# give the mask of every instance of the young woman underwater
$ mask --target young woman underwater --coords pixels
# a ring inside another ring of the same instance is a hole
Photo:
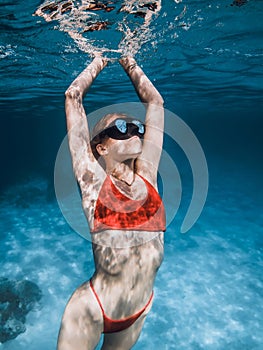
[[[82,102],[87,91],[100,72],[107,64],[107,60],[98,56],[88,66],[72,83],[66,92],[66,113],[69,143],[74,172],[81,190],[83,208],[90,227],[95,265],[94,275],[74,292],[65,309],[58,339],[58,350],[94,350],[104,332],[103,350],[129,350],[135,344],[140,334],[146,317],[152,305],[154,279],[163,258],[163,233],[165,229],[165,215],[163,203],[157,191],[157,172],[163,144],[164,111],[162,97],[132,57],[121,58],[120,63],[130,78],[139,97],[146,107],[145,121],[140,121],[136,117],[118,113],[107,114],[96,125],[90,138],[87,118]]]

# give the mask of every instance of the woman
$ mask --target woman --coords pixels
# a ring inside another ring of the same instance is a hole
[[[92,137],[90,141],[87,120],[82,101],[88,89],[107,62],[104,58],[96,57],[90,65],[75,79],[66,92],[66,112],[69,142],[74,171],[82,193],[83,208],[90,226],[95,264],[95,272],[92,278],[76,290],[67,304],[63,317],[58,340],[58,350],[87,350],[94,349],[98,343],[102,333],[104,333],[103,349],[125,350],[131,348],[136,342],[142,329],[145,318],[151,307],[153,296],[153,286],[156,274],[163,257],[163,232],[165,228],[165,216],[163,204],[157,192],[157,171],[162,148],[164,116],[163,99],[132,57],[121,58],[120,62],[131,80],[140,99],[146,106],[145,124],[133,117],[115,113],[104,116],[94,128]]]

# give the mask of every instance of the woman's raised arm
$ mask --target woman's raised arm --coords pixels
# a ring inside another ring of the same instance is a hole
[[[87,170],[92,171],[92,165],[96,162],[92,152],[90,144],[90,140],[88,124],[86,114],[83,105],[83,99],[89,88],[100,72],[107,64],[107,60],[101,57],[96,57],[71,84],[65,93],[66,99],[65,104],[67,125],[68,133],[69,145],[72,158],[74,173],[81,187],[82,179]]]
[[[145,104],[146,110],[146,116],[145,120],[146,130],[144,137],[144,140],[142,153],[136,161],[136,167],[138,172],[141,172],[150,179],[153,184],[156,184],[158,167],[162,150],[163,142],[164,118],[163,98],[142,70],[136,63],[135,59],[131,57],[125,57],[120,60],[120,64],[121,64],[131,80],[140,99]]]

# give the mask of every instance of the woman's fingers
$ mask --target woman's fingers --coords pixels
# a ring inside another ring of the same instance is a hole
[[[135,59],[133,57],[129,56],[125,57],[124,57],[119,60],[120,63],[125,70],[128,74],[135,68],[137,64]]]

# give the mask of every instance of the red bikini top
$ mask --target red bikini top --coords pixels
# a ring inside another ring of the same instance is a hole
[[[147,189],[147,195],[145,199],[141,200],[134,200],[127,197],[118,190],[111,180],[109,176],[107,176],[99,193],[94,214],[94,228],[90,231],[93,233],[111,229],[124,230],[156,231],[165,231],[166,227],[165,210],[161,198],[155,188],[145,179],[141,177],[145,184]]]

